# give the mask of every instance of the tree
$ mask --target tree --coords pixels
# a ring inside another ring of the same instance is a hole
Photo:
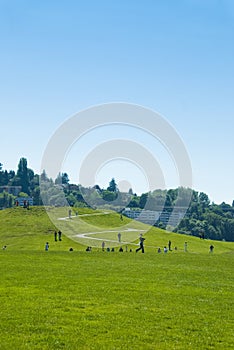
[[[144,193],[140,196],[139,205],[142,210],[145,206],[147,201],[148,195],[148,193]]]
[[[116,199],[116,195],[117,196],[115,191],[105,190],[102,192],[102,196],[103,200],[110,202],[114,201]]]
[[[62,173],[62,184],[67,185],[69,182],[69,178],[67,173]]]
[[[112,179],[109,183],[109,185],[107,189],[107,191],[113,192],[117,192],[118,190],[117,185],[114,178],[112,178]]]
[[[44,169],[40,177],[41,182],[49,182],[49,179],[47,175],[45,170]]]
[[[200,192],[198,198],[200,204],[201,204],[203,209],[208,207],[210,203],[210,201],[208,195],[202,192]]]
[[[31,177],[33,172],[31,170],[29,175],[29,170],[27,166],[27,159],[25,158],[21,158],[18,165],[17,178],[19,178],[20,179],[19,184],[20,184],[22,188],[22,192],[29,194],[30,190],[29,191],[29,187],[30,175]]]
[[[60,185],[62,184],[62,176],[60,172],[59,173],[56,178],[55,180],[55,184]]]

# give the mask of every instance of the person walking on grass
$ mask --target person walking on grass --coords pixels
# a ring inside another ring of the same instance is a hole
[[[57,231],[54,231],[54,240],[57,241]]]
[[[46,242],[45,247],[45,251],[48,251],[49,249],[49,244],[50,243]]]
[[[143,235],[141,234],[140,233],[139,242],[139,246],[140,244],[139,248],[136,249],[136,253],[137,252],[141,250],[143,254],[144,252],[144,244],[145,238],[141,236]]]
[[[121,243],[121,233],[119,231],[118,236],[118,242]]]

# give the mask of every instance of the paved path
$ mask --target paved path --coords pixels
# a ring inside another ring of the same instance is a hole
[[[103,238],[94,237],[90,237],[90,235],[93,235],[101,233],[115,233],[134,232],[138,232],[145,233],[146,231],[147,230],[142,230],[131,228],[127,228],[127,229],[120,230],[122,229],[116,230],[108,230],[91,232],[87,232],[75,235],[75,237],[81,238],[82,239],[86,239],[99,241],[103,241],[103,240],[107,242],[123,244],[130,244],[138,246],[140,244],[136,244],[131,242],[124,241],[120,242],[118,240],[114,240]],[[112,214],[109,212],[101,212],[103,213],[84,214],[80,214],[77,216],[73,216],[69,217],[58,218],[58,220],[66,220],[64,221],[71,220],[72,218],[76,218],[86,216],[90,216],[105,215]]]

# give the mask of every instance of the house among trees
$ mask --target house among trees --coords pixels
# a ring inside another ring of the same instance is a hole
[[[20,206],[27,207],[28,205],[33,206],[33,198],[31,197],[17,197],[15,200],[15,204],[16,206]]]

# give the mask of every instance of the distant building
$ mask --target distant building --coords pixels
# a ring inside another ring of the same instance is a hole
[[[126,216],[132,219],[134,219],[145,223],[152,224],[156,223],[159,219],[161,212],[157,211],[143,210],[132,210],[129,208],[125,208],[125,210],[121,213]]]
[[[17,197],[15,200],[15,205],[18,206],[27,206],[27,204],[30,204],[28,205],[33,206],[33,198],[29,197]]]
[[[0,193],[7,192],[5,193],[11,194],[15,196],[19,196],[17,195],[21,192],[22,188],[21,186],[0,186]]]
[[[180,207],[182,208],[176,208],[176,210],[173,210],[173,208],[169,208],[169,210],[154,211],[141,209],[137,210],[133,210],[129,208],[125,208],[123,212],[122,213],[129,218],[149,224],[153,225],[157,223],[161,222],[166,225],[170,222],[170,225],[175,227],[184,216],[185,212],[185,208]]]

